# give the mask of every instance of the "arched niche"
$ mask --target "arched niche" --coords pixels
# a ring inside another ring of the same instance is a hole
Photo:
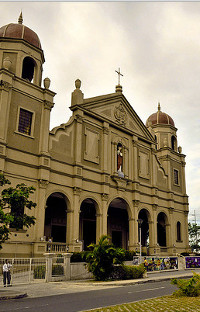
[[[177,241],[181,241],[181,224],[178,220],[177,224],[176,229],[177,227]]]
[[[80,209],[80,222],[79,224],[80,228],[79,230],[80,236],[79,240],[83,242],[83,250],[88,250],[88,246],[92,243],[96,243],[96,219],[97,203],[92,199],[90,198],[86,198],[82,203]]]
[[[108,208],[108,212],[107,229],[108,236],[110,236],[113,244],[117,247],[128,249],[129,231],[128,203],[123,199],[121,198],[116,198],[111,201],[111,202]]]
[[[68,203],[67,197],[63,194],[59,192],[56,192],[51,194],[48,198],[46,203],[45,218],[44,235],[46,236],[46,240],[47,240],[51,239],[53,243],[54,242],[66,243],[66,236],[67,230],[66,232],[67,224],[67,205],[68,207],[67,201]]]
[[[144,247],[149,245],[149,224],[150,218],[148,210],[144,209],[141,209],[138,215],[138,220],[142,220],[141,225],[141,245]],[[139,236],[139,223],[138,225],[138,238]]]
[[[32,82],[34,75],[34,73],[36,65],[35,60],[28,56],[24,58],[22,66],[22,78],[30,82]]]
[[[168,246],[167,245],[167,238],[166,231],[167,217],[165,213],[161,212],[160,212],[157,217],[157,241],[159,245],[159,246],[164,247]]]

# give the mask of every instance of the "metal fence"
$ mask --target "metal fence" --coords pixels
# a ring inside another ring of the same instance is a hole
[[[11,275],[11,284],[17,284],[30,283],[35,281],[36,280],[45,281],[46,277],[46,266],[47,268],[46,262],[46,258],[14,258],[10,259],[6,258],[11,265],[10,271]],[[2,258],[0,258],[0,265],[2,269],[4,263],[6,259]],[[3,277],[2,270],[0,270],[1,278],[2,279]]]

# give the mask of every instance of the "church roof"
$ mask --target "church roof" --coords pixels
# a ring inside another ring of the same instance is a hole
[[[5,25],[0,28],[0,37],[9,38],[23,39],[24,40],[36,47],[40,49],[42,49],[40,41],[38,35],[32,30],[26,26],[22,24],[23,20],[22,15],[21,13],[20,16],[18,20],[18,24],[12,23]]]
[[[175,127],[175,124],[172,118],[167,114],[161,111],[160,106],[160,102],[158,105],[158,111],[149,116],[146,122],[146,126],[148,127],[154,125],[160,124],[167,125],[173,125],[171,126]]]

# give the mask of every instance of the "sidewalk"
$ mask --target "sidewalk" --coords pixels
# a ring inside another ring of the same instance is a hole
[[[146,277],[141,279],[127,280],[114,281],[102,282],[98,282],[91,280],[72,281],[54,282],[46,283],[42,281],[40,282],[34,282],[30,284],[24,284],[14,285],[11,287],[6,287],[0,286],[0,300],[11,299],[23,298],[28,296],[32,298],[49,296],[81,292],[96,290],[101,289],[110,288],[118,286],[122,286],[145,283],[150,282],[169,280],[172,278],[188,278],[193,276],[193,272],[200,274],[200,269],[191,269],[193,270],[171,271],[164,271],[148,272]]]

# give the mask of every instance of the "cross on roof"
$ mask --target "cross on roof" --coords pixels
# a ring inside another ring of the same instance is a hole
[[[114,71],[118,74],[118,85],[120,85],[120,76],[122,76],[124,75],[120,73],[120,67],[117,72],[117,70]]]

